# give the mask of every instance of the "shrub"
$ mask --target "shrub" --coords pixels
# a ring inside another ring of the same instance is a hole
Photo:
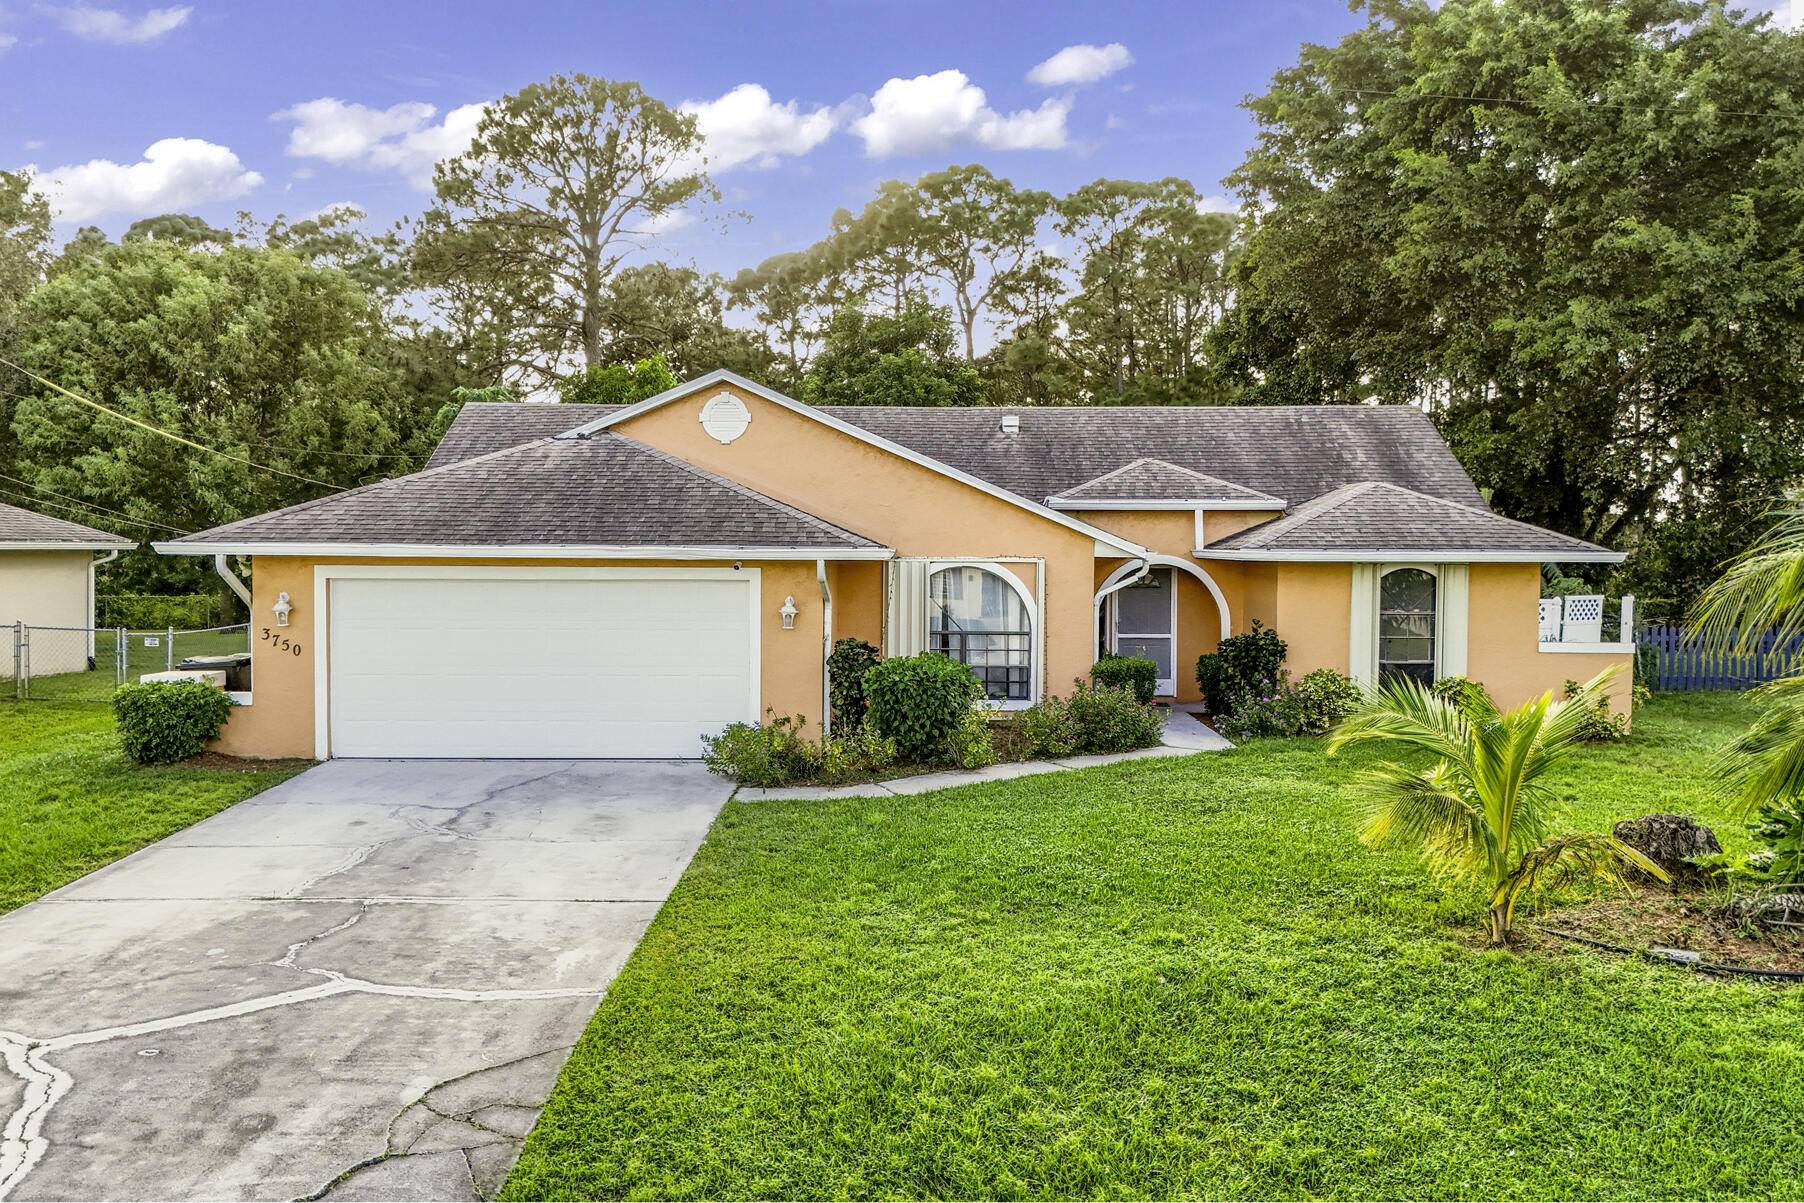
[[[136,631],[189,630],[204,629],[223,624],[222,606],[219,598],[211,594],[171,596],[147,594],[112,593],[99,595],[96,600],[97,625],[103,627],[122,627]]]
[[[1494,708],[1489,694],[1483,685],[1464,676],[1449,676],[1437,679],[1429,687],[1430,693],[1453,706],[1468,718]]]
[[[1762,805],[1747,828],[1757,848],[1747,856],[1747,868],[1777,884],[1787,884],[1804,881],[1804,813],[1778,802],[1770,801]]]
[[[893,657],[870,668],[863,679],[868,719],[878,734],[893,741],[900,757],[908,763],[933,764],[946,755],[947,741],[967,720],[966,716],[982,691],[977,679],[966,666],[937,652],[925,652],[909,657]]]
[[[1317,736],[1325,734],[1349,715],[1361,700],[1360,690],[1351,679],[1331,669],[1313,670],[1298,681],[1294,689],[1301,734]]]
[[[771,788],[810,778],[821,764],[821,753],[819,747],[802,738],[800,730],[805,721],[803,716],[776,716],[773,710],[767,710],[768,720],[765,724],[739,723],[731,724],[717,736],[703,736],[704,760],[710,771],[755,786]]]
[[[1141,703],[1151,703],[1156,695],[1158,671],[1155,661],[1142,657],[1127,657],[1107,653],[1093,665],[1091,676],[1094,682],[1099,685],[1130,688]]]
[[[824,784],[844,784],[870,780],[879,776],[896,763],[896,749],[894,743],[879,736],[866,725],[846,734],[837,731],[820,746],[817,779]]]
[[[216,740],[234,705],[226,693],[210,684],[197,681],[170,681],[122,685],[111,697],[123,751],[137,763],[167,765],[202,753],[207,743]]]
[[[996,762],[997,755],[992,738],[988,712],[974,705],[968,710],[962,723],[947,740],[947,758],[958,767],[966,769],[980,769]]]
[[[1217,652],[1199,657],[1196,675],[1210,713],[1217,715],[1229,714],[1235,695],[1249,693],[1259,682],[1276,682],[1288,651],[1287,643],[1255,618],[1250,633],[1230,637],[1219,641]]]
[[[1228,713],[1218,717],[1221,734],[1236,742],[1257,738],[1288,738],[1305,734],[1305,712],[1297,691],[1289,688],[1283,669],[1274,677],[1262,677],[1252,683],[1245,691],[1231,695]]]
[[[836,641],[827,662],[833,731],[849,735],[863,729],[866,716],[864,675],[882,659],[877,648],[861,640],[848,638]]]
[[[1627,737],[1627,716],[1611,713],[1609,696],[1605,694],[1599,697],[1594,705],[1589,708],[1574,737],[1577,742],[1617,742]],[[1565,680],[1564,685],[1564,697],[1569,701],[1579,696],[1583,690],[1576,680]]]
[[[1158,744],[1166,715],[1156,706],[1142,701],[1130,687],[1093,684],[1077,680],[1070,698],[1047,697],[1017,717],[1016,724],[1032,758],[1053,759],[1072,755],[1122,752]]]

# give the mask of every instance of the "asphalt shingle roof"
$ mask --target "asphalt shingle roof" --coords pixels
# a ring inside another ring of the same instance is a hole
[[[545,546],[688,546],[836,551],[879,548],[873,541],[622,435],[605,432],[584,439],[546,439],[352,490],[177,539],[171,543],[240,542]]]
[[[98,546],[127,548],[136,545],[134,540],[80,524],[0,502],[0,544],[30,543],[43,545],[50,550],[61,544],[73,549]]]
[[[1056,500],[1067,508],[1079,508],[1066,504],[1075,502],[1144,501],[1269,503],[1273,510],[1284,508],[1282,499],[1170,463],[1152,458],[1142,458],[1063,492]]]
[[[1206,551],[1337,552],[1415,551],[1534,553],[1556,563],[1565,554],[1593,554],[1606,551],[1597,545],[1479,509],[1381,482],[1368,481],[1342,487],[1293,508],[1288,514],[1211,543]]]
[[[497,402],[469,402],[464,405],[435,449],[426,466],[430,470],[518,446],[536,439],[558,435],[617,411],[621,405]]]

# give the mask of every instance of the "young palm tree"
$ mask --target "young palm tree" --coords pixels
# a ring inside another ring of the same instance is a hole
[[[1552,834],[1556,797],[1542,778],[1575,747],[1575,736],[1620,669],[1610,669],[1585,685],[1573,698],[1556,702],[1551,692],[1503,713],[1483,691],[1472,691],[1457,703],[1441,698],[1414,680],[1394,679],[1369,692],[1364,702],[1329,738],[1329,755],[1357,743],[1385,742],[1434,756],[1437,762],[1425,770],[1387,761],[1364,774],[1371,807],[1360,837],[1371,846],[1412,846],[1437,872],[1482,878],[1488,889],[1487,935],[1492,946],[1509,944],[1516,900],[1537,883],[1581,877],[1603,878],[1624,885],[1623,869],[1632,866],[1666,881],[1664,872],[1614,836],[1589,833]]]
[[[1780,644],[1804,631],[1804,492],[1776,504],[1770,512],[1776,523],[1750,550],[1731,562],[1723,577],[1707,589],[1693,610],[1692,619],[1699,641],[1709,653],[1748,654],[1755,652],[1767,631],[1776,632]],[[1788,676],[1751,691],[1767,708],[1750,730],[1727,746],[1716,767],[1726,788],[1735,794],[1745,814],[1771,802],[1797,811],[1804,802],[1804,665]]]

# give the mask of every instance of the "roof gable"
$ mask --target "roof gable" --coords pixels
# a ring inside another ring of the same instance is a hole
[[[1189,508],[1196,503],[1221,508],[1283,510],[1286,504],[1282,499],[1202,473],[1157,459],[1143,457],[1047,499],[1048,506],[1066,509],[1107,508],[1112,502],[1130,508],[1153,508],[1159,503],[1171,503],[1174,508]]]
[[[1576,562],[1620,562],[1624,556],[1591,543],[1472,507],[1380,482],[1368,481],[1345,486],[1309,501],[1281,517],[1230,535],[1195,552],[1200,559],[1331,559],[1337,561],[1429,560],[1433,559]]]
[[[137,541],[80,524],[0,502],[0,548],[57,550],[122,549],[135,547]]]
[[[623,406],[576,403],[500,402],[469,402],[463,405],[435,448],[424,469],[430,470],[518,446],[536,439],[554,436],[619,410]]]
[[[822,554],[887,553],[878,543],[623,435],[609,433],[582,438],[547,439],[330,496],[157,545],[159,550],[195,551],[221,544],[594,549],[598,548],[768,550]]]

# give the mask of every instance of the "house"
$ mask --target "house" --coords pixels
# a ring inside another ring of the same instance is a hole
[[[57,632],[31,641],[32,673],[47,675],[85,670],[94,653],[95,567],[116,558],[120,551],[136,546],[135,542],[106,532],[0,502],[0,625],[51,628]],[[0,676],[10,679],[15,669],[10,649],[0,664]]]
[[[827,710],[824,660],[835,640],[857,636],[895,655],[936,648],[969,664],[998,708],[1024,707],[1086,675],[1100,648],[1147,656],[1158,663],[1166,696],[1195,700],[1194,661],[1258,619],[1289,641],[1292,672],[1328,666],[1367,681],[1387,672],[1481,679],[1506,704],[1632,658],[1628,644],[1541,645],[1537,628],[1541,563],[1617,562],[1617,552],[1494,515],[1423,413],[1408,407],[956,409],[809,406],[726,372],[715,372],[628,407],[471,403],[448,430],[426,470],[156,545],[163,553],[252,557],[254,663],[250,705],[234,712],[219,746],[249,756],[692,757],[705,734],[772,709],[818,724]]]

